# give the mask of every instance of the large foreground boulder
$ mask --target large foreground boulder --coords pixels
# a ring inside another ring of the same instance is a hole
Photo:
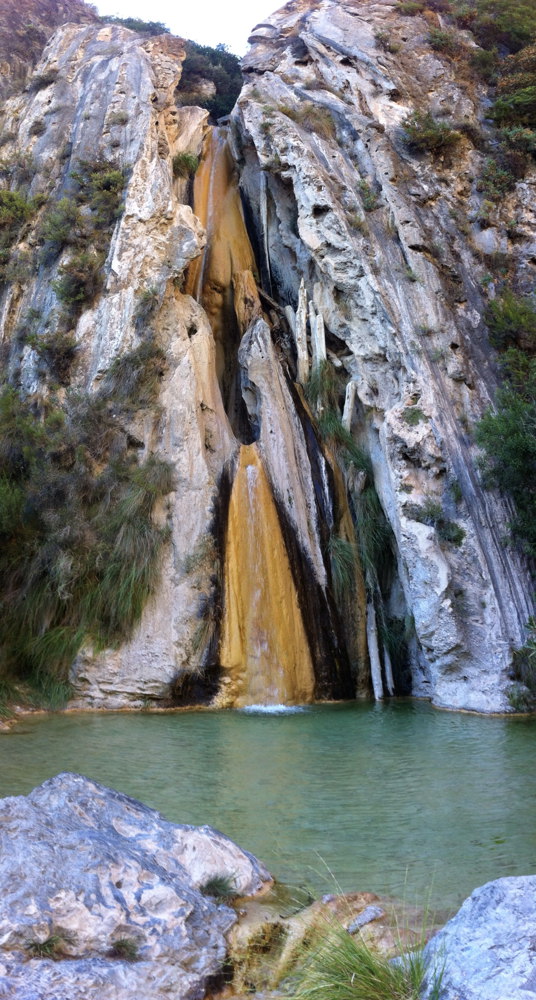
[[[239,895],[253,895],[271,880],[269,874],[257,860],[213,828],[170,824],[157,812],[128,797],[75,774],[63,773],[45,782],[26,797],[11,797],[0,801],[0,997],[15,1000],[183,1000],[192,1000],[203,995],[208,979],[220,971],[227,951],[226,934],[236,919],[235,912],[199,891],[214,876],[228,876]]]
[[[505,877],[476,888],[457,913],[431,941],[426,950],[432,965],[444,971],[438,1000],[533,1000],[536,996],[536,875],[521,877]],[[433,994],[431,986],[422,999],[431,1000]]]

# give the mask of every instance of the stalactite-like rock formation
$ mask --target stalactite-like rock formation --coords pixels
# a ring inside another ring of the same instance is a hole
[[[423,18],[404,18],[390,3],[289,2],[253,34],[242,93],[228,128],[210,128],[206,112],[174,102],[184,51],[179,38],[144,38],[120,27],[92,23],[63,25],[51,37],[26,91],[17,88],[32,68],[14,66],[1,120],[3,187],[19,215],[1,257],[0,322],[6,376],[42,424],[55,406],[71,420],[73,391],[100,405],[111,440],[131,470],[156,456],[170,463],[172,490],[154,499],[149,517],[168,532],[158,576],[136,625],[122,643],[81,640],[71,671],[75,705],[115,708],[155,703],[232,705],[416,692],[441,705],[487,711],[505,709],[511,648],[521,644],[531,605],[530,580],[520,558],[502,544],[508,510],[482,487],[468,426],[481,415],[495,388],[495,373],[481,318],[493,285],[484,283],[483,241],[507,250],[507,218],[520,218],[525,229],[516,246],[516,266],[527,284],[533,272],[533,174],[517,185],[491,233],[475,222],[480,196],[475,180],[482,157],[469,138],[483,108],[477,84],[457,83],[451,64],[430,52]],[[455,156],[416,157],[405,144],[402,120],[424,96],[435,114],[446,108],[463,125]],[[59,602],[69,600],[68,553],[57,561]],[[150,357],[151,389],[128,398],[128,386],[147,376]],[[379,44],[385,31],[399,41],[396,57]]]

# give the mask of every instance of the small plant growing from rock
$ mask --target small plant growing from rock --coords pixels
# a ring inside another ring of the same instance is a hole
[[[460,42],[454,33],[437,28],[431,28],[428,39],[429,43],[434,50],[442,52],[450,56],[454,56],[460,49]]]
[[[222,901],[231,899],[237,895],[236,882],[234,874],[228,875],[223,873],[214,875],[199,887],[199,891],[204,895]]]
[[[175,178],[179,177],[184,178],[192,176],[196,173],[199,165],[199,158],[192,153],[184,152],[180,152],[174,155],[172,162],[173,174]]]
[[[374,211],[378,206],[378,196],[369,183],[365,180],[361,180],[358,185],[364,209],[368,212]]]
[[[404,422],[410,426],[417,426],[421,421],[426,419],[426,416],[420,407],[409,407],[405,409],[402,415]]]
[[[406,513],[412,519],[421,523],[434,527],[440,540],[458,547],[462,544],[466,533],[457,523],[446,518],[441,503],[427,496],[422,504],[411,503],[406,505]]]
[[[137,942],[131,938],[119,938],[113,942],[108,952],[109,957],[131,962],[139,961],[139,948]]]
[[[458,142],[460,135],[451,125],[446,122],[435,119],[431,112],[427,112],[416,110],[402,121],[402,125],[408,146],[419,152],[429,152],[436,154],[443,152]]]
[[[107,122],[108,125],[111,126],[117,125],[122,126],[127,124],[129,120],[129,116],[127,112],[122,110],[116,112],[112,112],[109,116]]]
[[[34,958],[51,958],[56,959],[60,957],[64,954],[64,945],[71,943],[67,935],[54,933],[43,941],[35,940],[31,940],[26,943],[26,949],[30,956]]]

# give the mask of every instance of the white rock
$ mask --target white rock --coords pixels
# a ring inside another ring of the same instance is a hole
[[[159,999],[179,1000],[201,995],[208,977],[218,972],[226,956],[226,933],[237,918],[233,910],[210,899],[197,890],[214,875],[227,875],[240,895],[258,892],[271,877],[257,860],[213,828],[174,825],[141,803],[79,775],[64,773],[49,780],[25,797],[12,797],[0,801],[0,996],[16,1000],[105,1000]],[[57,934],[64,959],[30,957],[29,943],[46,941]],[[136,943],[139,960],[132,962],[108,956],[113,943],[124,938]]]

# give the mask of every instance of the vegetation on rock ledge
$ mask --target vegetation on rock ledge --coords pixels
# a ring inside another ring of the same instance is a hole
[[[0,395],[0,439],[2,474],[0,478],[0,644],[3,664],[0,674],[0,687],[7,696],[21,684],[34,691],[41,701],[54,707],[68,692],[68,670],[84,641],[98,649],[114,647],[128,639],[156,582],[161,551],[169,531],[154,521],[157,503],[174,488],[169,466],[152,455],[140,464],[120,423],[121,414],[141,404],[129,402],[142,379],[139,363],[127,387],[123,382],[116,399],[110,382],[120,374],[118,362],[107,383],[106,391],[95,397],[70,395],[64,408],[48,403],[38,406],[24,400],[9,386]],[[151,369],[149,381],[145,380],[144,404],[154,401],[158,379]],[[156,348],[160,374],[164,359]]]

